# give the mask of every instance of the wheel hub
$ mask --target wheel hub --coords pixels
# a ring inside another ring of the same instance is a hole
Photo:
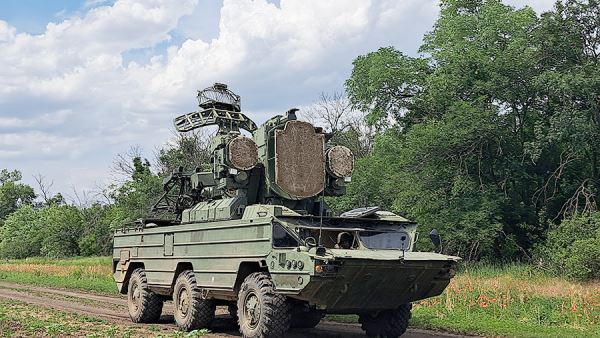
[[[190,303],[189,298],[189,294],[187,290],[188,289],[182,288],[179,293],[178,298],[178,304],[177,304],[179,312],[185,317],[187,314],[189,310]]]
[[[259,300],[257,296],[254,292],[250,292],[246,297],[244,304],[245,308],[245,318],[247,323],[249,327],[254,328],[257,326],[260,320],[261,312],[261,305]]]
[[[141,299],[141,292],[139,287],[137,283],[134,283],[132,287],[132,303],[134,307],[137,310],[139,308]]]

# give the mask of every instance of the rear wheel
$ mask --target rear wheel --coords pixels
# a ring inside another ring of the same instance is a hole
[[[175,322],[179,328],[184,331],[190,331],[202,328],[207,328],[214,318],[215,314],[216,306],[214,301],[209,299],[203,299],[201,291],[197,285],[194,273],[190,270],[186,270],[179,275],[175,284],[173,296]]]
[[[313,328],[317,326],[320,322],[324,315],[322,311],[311,309],[307,311],[302,311],[305,309],[299,309],[292,313],[291,324],[291,328]]]
[[[238,321],[242,335],[248,338],[262,338],[283,337],[285,333],[290,327],[291,315],[291,307],[285,296],[276,293],[274,285],[269,275],[263,272],[251,273],[246,279],[245,279],[240,288],[237,305],[238,309]]]
[[[136,323],[151,323],[159,321],[163,306],[163,301],[160,296],[149,290],[145,271],[141,268],[137,268],[132,273],[128,283],[128,309],[131,320]]]
[[[411,310],[412,306],[409,302],[408,304],[403,304],[395,310],[385,310],[377,313],[359,314],[359,321],[362,325],[362,329],[366,332],[367,336],[372,337],[378,337],[395,338],[400,336],[406,332],[411,316]]]

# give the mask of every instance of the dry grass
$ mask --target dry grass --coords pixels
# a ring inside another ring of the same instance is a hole
[[[111,276],[110,266],[104,266],[100,265],[83,267],[79,266],[64,266],[45,264],[12,264],[0,264],[0,271],[24,272],[34,274],[40,276],[47,275],[64,277],[76,275],[78,274],[93,277],[102,277]]]
[[[28,284],[55,287],[73,288],[112,294],[117,293],[111,270],[111,257],[101,257],[99,258],[78,258],[72,259],[56,260],[37,258],[21,260],[0,261],[0,280]]]
[[[440,328],[444,322],[450,322],[459,332],[472,332],[491,333],[506,336],[543,336],[549,334],[572,336],[600,336],[598,328],[600,321],[600,282],[582,283],[573,282],[563,278],[549,276],[531,271],[531,267],[519,266],[500,268],[467,269],[457,276],[442,296],[415,303],[415,320],[424,326]]]
[[[48,275],[64,277],[78,275],[93,277],[100,277],[104,278],[111,275],[111,270],[110,266],[106,266],[100,265],[83,267],[79,266],[63,266],[47,264],[20,264],[8,263],[6,264],[0,264],[0,271],[29,273],[40,276]]]

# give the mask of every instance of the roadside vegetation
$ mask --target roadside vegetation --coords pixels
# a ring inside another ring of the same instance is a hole
[[[111,267],[112,261],[110,257],[83,257],[66,259],[32,258],[17,260],[6,260],[0,261],[0,281],[59,288],[67,288],[83,290],[106,294],[118,294],[117,289],[112,278]]]
[[[483,266],[466,267],[456,277],[442,296],[418,302],[414,307],[413,326],[443,330],[450,330],[462,333],[476,333],[495,336],[518,337],[600,337],[600,283],[596,282],[576,283],[563,278],[552,277],[532,267],[520,265],[510,265],[505,267]]]
[[[480,334],[510,337],[541,337],[554,336],[577,337],[600,337],[600,282],[575,282],[566,278],[556,277],[535,267],[513,264],[502,266],[478,264],[463,266],[442,296],[414,303],[411,327],[449,331],[467,334]],[[0,281],[61,288],[70,288],[112,295],[118,295],[111,274],[111,260],[108,256],[57,260],[40,258],[4,261],[0,263]],[[356,316],[332,316],[328,320],[356,323]]]

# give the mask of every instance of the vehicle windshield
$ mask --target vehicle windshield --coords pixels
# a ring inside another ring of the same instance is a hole
[[[364,247],[371,249],[387,249],[408,250],[411,246],[411,236],[403,230],[403,224],[399,222],[380,221],[369,221],[361,219],[349,219],[331,218],[319,219],[282,217],[291,233],[305,246],[321,246],[332,249],[357,249]],[[299,245],[296,240],[286,236],[284,229],[278,229],[274,242],[276,247],[291,247],[295,244]]]
[[[365,246],[370,249],[389,249],[408,250],[411,244],[410,237],[406,232],[400,231],[395,232],[391,231],[384,232],[376,231],[360,231],[359,234],[360,239]]]
[[[326,248],[339,249],[355,249],[359,247],[359,243],[357,239],[356,232],[351,229],[336,229],[324,228],[320,229],[316,228],[308,228],[300,227],[296,229],[300,238],[308,245],[313,246],[317,246],[320,236],[320,245]]]

